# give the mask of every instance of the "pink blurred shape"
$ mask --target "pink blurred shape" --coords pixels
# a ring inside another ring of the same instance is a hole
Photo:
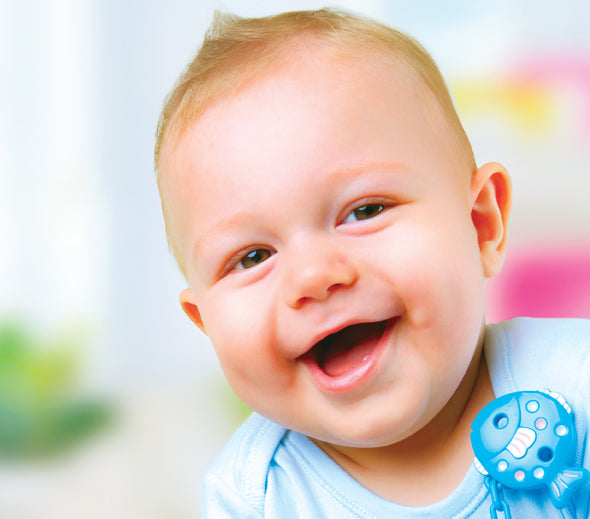
[[[524,249],[510,253],[501,274],[488,282],[487,293],[487,322],[495,322],[517,316],[542,317],[579,317],[590,318],[590,245],[582,247],[567,247],[555,249],[539,248]]]
[[[580,110],[586,133],[590,133],[590,54],[581,51],[577,54],[539,57],[518,64],[516,75],[521,78],[539,84],[550,84],[562,89],[573,89],[577,91],[579,99],[584,105]]]

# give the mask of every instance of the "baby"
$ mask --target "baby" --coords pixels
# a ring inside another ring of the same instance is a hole
[[[250,20],[218,14],[202,47],[167,99],[157,133],[156,168],[169,243],[189,286],[180,296],[181,307],[195,324],[210,337],[230,386],[255,413],[237,432],[206,476],[203,498],[204,517],[273,518],[489,517],[491,500],[482,475],[475,469],[469,436],[475,415],[496,396],[516,390],[548,387],[565,395],[576,411],[579,443],[575,461],[588,467],[586,406],[590,388],[590,327],[587,322],[522,319],[485,327],[484,280],[500,272],[505,252],[512,187],[506,169],[494,162],[478,167],[444,81],[433,60],[416,41],[388,27],[338,11],[321,9]],[[506,489],[503,496],[515,518],[560,517],[545,489],[523,492]],[[585,486],[565,513],[584,519],[589,511],[589,490]]]

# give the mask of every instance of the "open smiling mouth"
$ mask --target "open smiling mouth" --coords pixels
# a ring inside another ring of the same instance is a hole
[[[313,362],[327,377],[340,377],[356,370],[371,358],[373,352],[387,328],[388,321],[379,321],[381,322],[363,323],[350,326],[326,337],[313,346],[301,359],[307,362]]]

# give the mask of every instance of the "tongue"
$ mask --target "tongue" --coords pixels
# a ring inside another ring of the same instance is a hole
[[[328,376],[337,377],[351,370],[361,364],[370,355],[378,341],[377,337],[364,340],[350,349],[341,350],[340,348],[336,347],[331,348],[327,353],[322,365],[323,370]]]
[[[353,326],[341,331],[332,337],[322,357],[320,365],[325,373],[330,376],[335,377],[339,376],[357,367],[364,362],[376,346],[383,331],[383,327],[381,323],[370,323]]]

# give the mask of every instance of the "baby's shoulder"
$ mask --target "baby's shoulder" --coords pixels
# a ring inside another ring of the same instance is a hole
[[[537,318],[520,317],[489,325],[486,334],[486,341],[492,338],[498,347],[509,349],[515,354],[522,353],[528,355],[535,352],[539,355],[548,355],[555,354],[559,356],[562,352],[566,351],[571,353],[578,352],[582,355],[587,354],[590,344],[590,319]]]
[[[266,481],[274,455],[287,430],[280,426],[254,413],[234,434],[209,468],[203,480],[201,511],[202,517],[221,519],[231,517],[264,518]]]
[[[287,429],[257,414],[253,413],[240,427],[231,438],[209,468],[207,476],[222,481],[227,485],[232,487],[242,495],[252,495],[252,497],[259,493],[263,494],[269,467],[276,451],[286,433]]]
[[[509,378],[514,390],[549,388],[556,391],[560,391],[559,387],[572,389],[581,382],[587,382],[590,374],[590,320],[582,319],[558,319],[517,318],[487,326],[485,341],[486,354],[492,379],[502,380],[498,372]]]

